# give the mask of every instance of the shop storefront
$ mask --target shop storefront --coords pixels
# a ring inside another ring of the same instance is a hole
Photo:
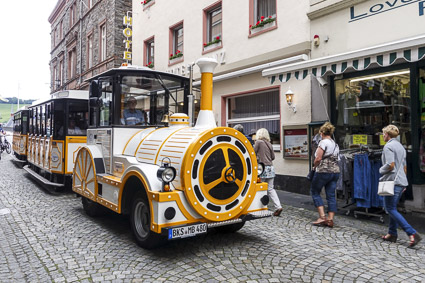
[[[341,152],[345,153],[351,157],[358,153],[367,152],[369,156],[373,155],[378,162],[385,143],[382,136],[382,128],[390,124],[396,125],[400,130],[399,139],[407,151],[409,187],[405,198],[411,201],[412,206],[420,210],[424,210],[425,189],[425,115],[425,35],[374,46],[368,48],[310,60],[303,62],[263,71],[263,76],[268,77],[272,83],[276,81],[283,85],[292,79],[303,80],[310,80],[317,82],[312,84],[312,121],[309,126],[310,131],[309,148],[313,147],[312,138],[314,131],[323,121],[328,120],[336,126],[335,139],[340,146]],[[315,115],[315,112],[322,112],[326,109],[325,115]],[[322,116],[316,120],[314,116]]]

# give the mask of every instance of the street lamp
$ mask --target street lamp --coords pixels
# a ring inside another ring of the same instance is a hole
[[[292,91],[289,86],[289,88],[285,95],[286,95],[286,101],[290,109],[295,113],[296,111],[296,106],[293,102],[294,95],[293,91]]]

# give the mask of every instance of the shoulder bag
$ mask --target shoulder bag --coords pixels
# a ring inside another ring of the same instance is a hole
[[[403,154],[399,168],[397,172],[396,176],[393,181],[380,181],[378,185],[378,195],[383,196],[394,196],[394,187],[396,178],[397,178],[400,171],[400,170],[403,166],[404,155]]]
[[[310,180],[310,183],[313,179],[316,171],[312,169],[311,169],[306,177],[309,182]],[[331,156],[334,154],[336,147],[337,146],[335,142],[335,145],[333,153],[327,156],[324,156],[322,159],[322,161]]]

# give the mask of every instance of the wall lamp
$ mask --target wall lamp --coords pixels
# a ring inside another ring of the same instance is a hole
[[[293,102],[294,93],[293,92],[290,88],[289,86],[289,88],[285,95],[286,95],[286,101],[290,109],[295,113],[296,111],[296,106]]]

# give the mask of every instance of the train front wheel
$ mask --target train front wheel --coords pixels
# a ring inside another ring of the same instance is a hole
[[[130,218],[132,231],[138,245],[144,248],[148,249],[152,249],[157,247],[164,243],[165,238],[158,234],[150,230],[151,222],[151,214],[148,202],[146,198],[142,193],[138,193],[135,197],[132,206]]]

